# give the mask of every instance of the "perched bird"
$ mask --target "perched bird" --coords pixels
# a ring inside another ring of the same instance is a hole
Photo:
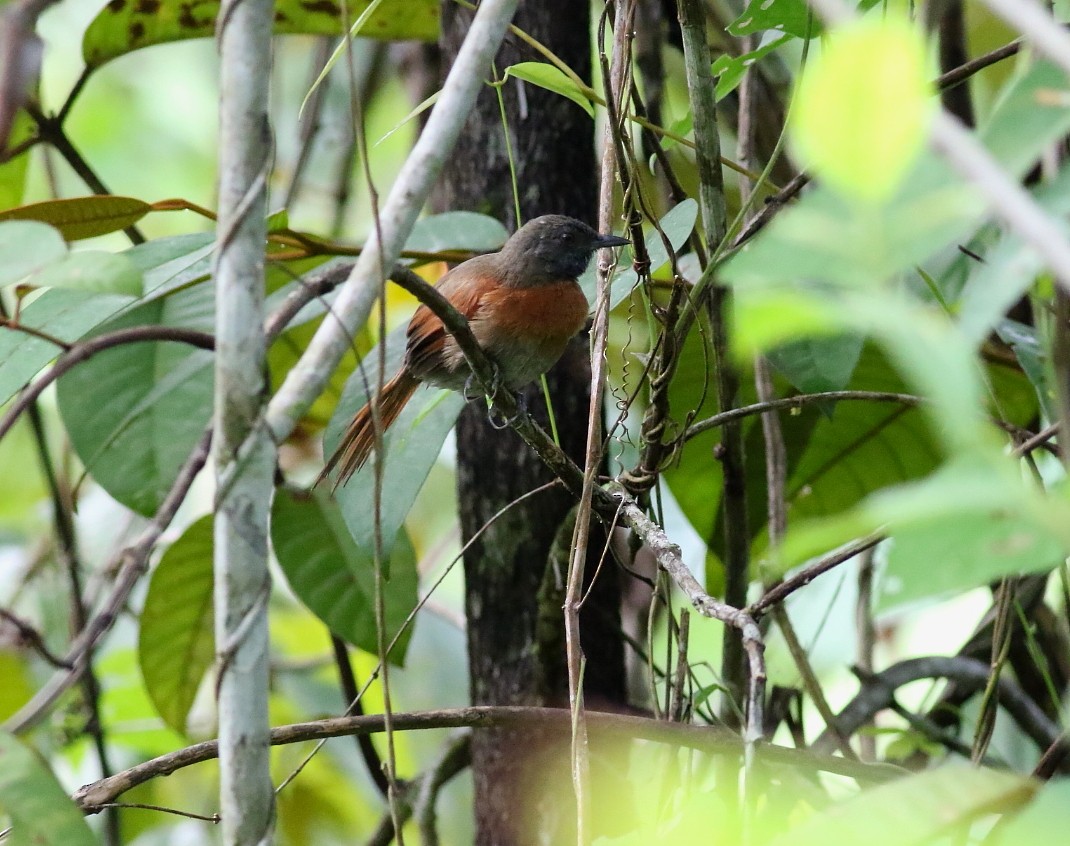
[[[585,326],[589,305],[576,280],[585,270],[595,250],[630,243],[626,238],[600,234],[579,220],[560,215],[547,215],[531,220],[510,237],[499,252],[475,257],[456,266],[437,283],[437,289],[468,321],[474,337],[496,365],[501,385],[512,391],[521,389],[555,364],[569,341]],[[396,419],[421,382],[462,392],[472,372],[455,340],[431,310],[421,304],[408,325],[405,363],[377,397],[380,426],[385,431]],[[338,466],[337,484],[342,484],[365,463],[373,448],[375,436],[370,403],[357,412],[319,478],[323,478]]]

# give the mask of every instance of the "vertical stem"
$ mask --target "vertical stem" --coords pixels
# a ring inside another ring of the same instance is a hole
[[[219,11],[217,41],[221,57],[219,219],[217,231],[215,396],[213,454],[216,469],[215,572],[216,657],[219,664],[218,699],[223,842],[229,846],[271,843],[274,826],[274,799],[269,770],[268,679],[269,646],[267,608],[271,588],[267,562],[268,517],[275,462],[275,445],[264,422],[266,348],[262,331],[267,195],[271,148],[268,106],[273,0],[227,0]]]
[[[720,145],[715,106],[714,81],[710,73],[711,62],[702,3],[698,0],[679,0],[679,11],[690,105],[692,109],[700,183],[700,202],[707,245],[712,249],[723,240],[726,230],[726,210],[723,181],[720,165]],[[748,582],[749,550],[741,425],[734,422],[724,425],[721,455],[724,483],[723,496],[725,516],[725,602],[737,608],[745,607]],[[726,411],[736,407],[739,385],[738,375],[732,363],[728,327],[731,299],[728,289],[716,284],[712,286],[709,308],[713,350],[720,410]],[[735,704],[743,702],[743,692],[746,682],[746,664],[739,630],[725,627],[722,674],[728,693],[722,716],[731,723],[737,722]]]
[[[577,843],[582,846],[590,841],[588,825],[590,767],[587,746],[587,735],[583,709],[582,684],[584,661],[580,639],[580,610],[592,509],[593,486],[601,464],[602,442],[602,402],[605,379],[605,353],[608,330],[610,266],[600,260],[593,325],[591,331],[591,384],[582,496],[578,504],[565,599],[565,626],[569,700],[573,717],[572,746],[572,773],[577,811]],[[617,164],[612,134],[615,130],[611,124],[606,123],[599,197],[599,231],[612,232],[614,176]],[[614,45],[608,93],[616,97],[625,85],[624,76],[628,69],[626,34],[629,28],[627,4],[618,1],[615,8]]]
[[[867,673],[874,673],[874,654],[876,643],[876,631],[872,610],[874,574],[873,548],[859,554],[858,575],[858,593],[856,605],[856,621],[858,648],[856,661],[859,668]],[[859,745],[861,758],[866,761],[876,761],[876,740],[872,733],[859,732]],[[868,725],[875,726],[876,720],[870,720]]]

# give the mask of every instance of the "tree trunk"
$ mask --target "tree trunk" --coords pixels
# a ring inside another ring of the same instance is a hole
[[[464,558],[471,695],[476,704],[567,704],[567,682],[563,652],[563,613],[548,561],[556,536],[574,506],[574,497],[559,488],[538,493],[509,509],[469,548]],[[593,122],[576,104],[550,92],[510,79],[502,88],[524,221],[545,213],[563,213],[595,223],[597,182]],[[496,431],[489,424],[484,404],[476,400],[465,409],[458,425],[458,483],[463,537],[467,541],[505,506],[552,480],[552,475],[512,430]],[[500,218],[511,231],[517,224],[502,118],[495,89],[486,87],[443,176],[436,204],[441,208],[474,210]],[[477,843],[496,846],[529,841],[533,835],[521,833],[523,785],[518,780],[536,747],[557,746],[561,739],[536,739],[515,731],[478,732],[473,743]],[[619,616],[620,588],[612,562],[606,563],[581,616],[582,643],[587,659],[585,690],[588,707],[621,706],[625,700],[625,675]],[[515,23],[555,52],[585,79],[590,79],[590,6],[568,0],[522,2]],[[577,461],[582,463],[589,401],[590,363],[586,336],[577,339],[548,377],[562,447]],[[451,1],[442,4],[443,65],[448,68],[467,29],[471,14]],[[541,59],[512,35],[497,58],[498,75],[515,62]],[[594,526],[587,570],[591,574],[605,547],[605,532]],[[527,388],[529,409],[547,427],[547,413],[538,385]],[[557,584],[564,584],[567,555],[558,562]],[[567,784],[563,760],[557,766]]]

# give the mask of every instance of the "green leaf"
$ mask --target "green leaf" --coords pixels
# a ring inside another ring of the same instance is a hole
[[[800,153],[823,180],[847,197],[877,204],[891,197],[922,149],[934,103],[929,78],[924,41],[908,23],[890,18],[880,21],[866,20],[846,25],[833,32],[821,54],[801,79],[792,113],[794,117],[794,141]]]
[[[795,341],[770,351],[767,356],[774,367],[801,393],[814,393],[841,390],[848,384],[863,348],[864,338],[857,335],[841,335],[829,338],[806,338]]]
[[[187,39],[212,36],[220,5],[219,0],[155,0],[148,2],[133,0],[110,0],[85,31],[82,47],[83,58],[89,67],[97,67],[114,58],[145,47]],[[438,0],[384,0],[361,28],[360,36],[388,40],[412,39],[432,42],[437,40],[440,23]],[[342,4],[333,0],[276,0],[274,7],[274,33],[343,36]],[[370,0],[354,0],[345,6],[349,22],[357,20],[371,4]]]
[[[1070,828],[1070,783],[1061,779],[1042,784],[1032,801],[1011,818],[1006,819],[994,829],[988,839],[992,846],[1023,846],[1031,844],[1057,843]]]
[[[694,229],[698,214],[698,203],[690,198],[677,204],[658,222],[669,241],[674,253],[679,255]],[[614,308],[631,294],[634,288],[639,282],[639,277],[632,265],[622,261],[611,281],[610,308]],[[668,265],[669,254],[658,232],[652,228],[646,234],[646,244],[650,261],[650,274],[656,274]],[[578,281],[592,308],[595,302],[597,279],[597,268],[593,263]]]
[[[95,846],[98,842],[88,826],[82,813],[67,795],[45,763],[34,751],[10,734],[0,732],[0,807],[11,819],[11,831],[5,840],[6,846]]]
[[[29,275],[62,259],[67,253],[67,245],[58,231],[49,225],[34,221],[8,221],[0,224],[0,286],[19,282]]]
[[[802,38],[808,38],[820,34],[821,26],[819,17],[812,14],[805,0],[751,0],[740,17],[731,23],[726,30],[734,36],[743,36],[769,30],[774,30]]]
[[[944,841],[938,839],[988,814],[999,813],[1024,805],[1038,789],[1038,782],[1016,774],[970,767],[945,767],[908,776],[864,791],[849,799],[835,804],[807,820],[795,824],[787,834],[774,840],[770,846],[821,846],[864,843],[868,846],[921,846]]]
[[[373,148],[377,147],[406,125],[416,117],[433,106],[438,100],[442,90],[439,90],[430,95],[415,107],[403,118],[373,144]]]
[[[405,244],[405,250],[428,252],[440,252],[450,250],[466,250],[479,253],[495,251],[501,248],[508,236],[507,229],[496,219],[486,215],[464,211],[454,211],[429,216],[418,219]]]
[[[30,281],[34,286],[72,288],[92,292],[111,293],[138,296],[142,293],[142,275],[126,255],[101,251],[80,251],[70,253],[66,258],[38,271]]]
[[[111,233],[133,225],[153,209],[151,205],[135,198],[106,195],[97,195],[77,198],[44,201],[0,212],[0,220],[36,220],[55,226],[67,241],[74,241]]]
[[[741,82],[746,71],[749,67],[793,38],[792,34],[785,34],[748,53],[738,56],[733,56],[726,53],[716,59],[711,66],[711,74],[718,77],[715,93],[716,99],[719,101],[736,89]]]
[[[986,203],[932,154],[924,155],[891,200],[879,206],[858,206],[820,186],[781,214],[728,262],[721,278],[739,289],[741,296],[754,297],[760,287],[798,287],[815,279],[843,286],[876,286],[900,272],[922,263],[950,243],[965,238],[986,211]],[[1034,108],[1039,95],[1058,84],[1060,71],[1040,62],[1007,89],[980,136],[1018,176],[1052,143],[1070,131],[1070,108]],[[1029,268],[1037,264],[1028,249],[1009,247],[999,253],[1001,268],[982,267],[965,287],[961,309],[963,323],[979,342],[1003,312],[999,304],[1013,302],[1031,282]],[[1066,212],[1069,176],[1060,175],[1057,183],[1037,189],[1037,197],[1058,217]],[[763,333],[773,332],[775,323],[800,319],[788,311],[769,309]],[[1035,112],[1027,122],[1018,115],[1032,104]]]
[[[138,512],[149,516],[156,511],[209,420],[212,406],[212,352],[173,342],[144,342],[111,348],[74,368],[58,381],[59,408],[76,453],[96,481],[116,500]],[[138,306],[97,328],[99,333],[146,324],[176,326],[211,331],[214,314],[214,289],[209,285],[200,285]]]
[[[113,316],[133,301],[132,297],[62,289],[51,289],[43,292],[21,311],[19,324],[42,330],[70,345],[102,322]],[[6,402],[44,367],[62,351],[54,344],[9,327],[0,327],[0,401]]]
[[[373,547],[354,541],[335,502],[321,489],[303,496],[281,489],[276,492],[272,514],[271,536],[277,559],[292,589],[302,602],[336,634],[366,652],[378,654],[374,607],[375,587]],[[387,644],[400,631],[403,623],[417,603],[417,578],[415,553],[407,534],[402,530],[392,545],[389,564],[390,577],[383,582]],[[402,664],[411,631],[411,626],[401,636],[390,656],[392,662]]]
[[[923,598],[945,596],[990,583],[1008,575],[1049,570],[1059,565],[1066,555],[1060,540],[1042,526],[1022,515],[1007,513],[1000,505],[990,510],[979,509],[960,514],[938,514],[894,532],[878,603],[878,610],[885,611]],[[975,485],[991,485],[991,478],[974,478],[969,481]],[[959,492],[950,485],[943,493],[951,496]]]
[[[209,514],[195,522],[166,550],[153,572],[140,618],[138,659],[146,689],[160,715],[168,725],[180,733],[185,733],[187,717],[204,675],[214,660],[213,565],[213,519]]]
[[[505,78],[515,77],[565,97],[580,106],[593,119],[594,111],[592,103],[588,96],[579,88],[575,82],[556,66],[542,62],[521,62],[505,69]]]

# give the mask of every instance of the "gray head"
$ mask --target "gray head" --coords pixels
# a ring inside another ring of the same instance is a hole
[[[525,286],[566,279],[576,279],[585,271],[594,251],[601,248],[629,244],[627,239],[609,235],[602,235],[581,221],[564,215],[544,215],[528,222],[509,238],[499,255],[512,284],[519,286]]]

